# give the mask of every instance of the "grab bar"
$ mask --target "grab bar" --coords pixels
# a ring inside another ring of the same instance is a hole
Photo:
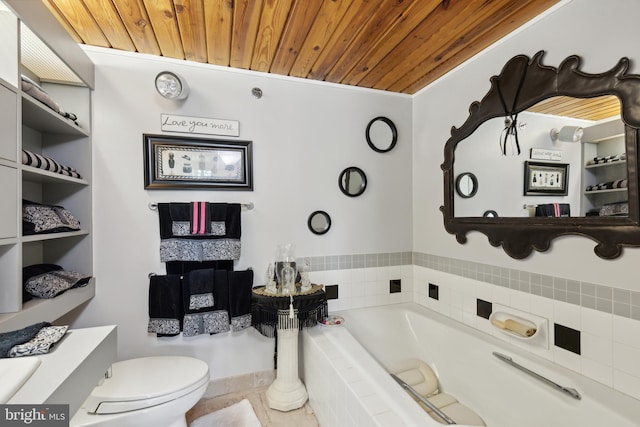
[[[448,424],[453,425],[457,423],[448,416],[409,385],[401,379],[394,374],[390,374],[395,381],[397,382],[430,409]]]
[[[511,357],[505,355],[497,352],[493,352],[493,355],[508,364],[522,371],[547,384],[567,394],[573,398],[579,400],[581,399],[581,395],[576,389],[562,386],[547,378],[513,361]]]

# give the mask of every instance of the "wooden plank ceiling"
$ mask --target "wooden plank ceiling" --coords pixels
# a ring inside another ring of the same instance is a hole
[[[597,121],[615,116],[620,115],[620,101],[618,97],[614,96],[604,96],[586,99],[572,98],[571,97],[559,96],[542,101],[528,109],[528,111],[560,116]]]
[[[409,94],[413,94],[501,38],[554,5],[560,0],[42,0],[78,43],[258,71]]]

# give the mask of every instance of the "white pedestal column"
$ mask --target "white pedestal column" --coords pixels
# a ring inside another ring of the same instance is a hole
[[[307,401],[308,395],[305,387],[298,375],[298,340],[299,332],[297,328],[287,329],[282,329],[278,328],[277,335],[277,369],[276,378],[266,392],[266,397],[270,408],[282,411],[288,411],[299,408]]]

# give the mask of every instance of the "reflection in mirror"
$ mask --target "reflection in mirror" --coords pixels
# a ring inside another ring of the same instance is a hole
[[[467,172],[459,175],[456,179],[456,191],[459,196],[463,198],[470,198],[474,196],[477,192],[478,188],[478,182],[476,177],[473,173]]]
[[[339,177],[339,187],[344,194],[351,197],[355,197],[361,195],[365,191],[367,184],[366,176],[362,169],[353,166],[347,168],[342,171]]]
[[[397,142],[398,135],[397,134],[397,130],[394,123],[389,119],[385,117],[376,117],[368,123],[366,130],[366,139],[369,146],[375,151],[381,153],[387,152],[393,149]]]
[[[576,235],[588,237],[597,242],[593,251],[602,258],[613,259],[621,255],[623,247],[640,247],[640,204],[638,186],[638,144],[640,140],[640,75],[629,74],[630,60],[624,56],[607,71],[593,74],[581,70],[581,58],[575,55],[569,56],[556,67],[543,64],[544,51],[539,51],[532,57],[517,54],[506,63],[499,74],[490,77],[491,87],[481,101],[475,101],[469,107],[469,116],[461,126],[451,128],[451,136],[445,144],[442,167],[444,178],[444,203],[441,207],[445,228],[460,243],[466,243],[468,232],[478,231],[486,235],[492,246],[502,247],[509,256],[519,259],[526,258],[534,250],[543,252],[550,249],[552,241],[559,236]],[[524,195],[524,162],[529,160],[557,165],[561,163],[568,164],[567,195]],[[470,199],[456,197],[455,176],[472,168],[477,177],[491,193]],[[617,106],[615,112],[590,115],[565,114],[563,110],[570,110],[564,103],[577,104],[587,112],[598,112],[598,108],[593,108],[594,101]],[[551,130],[571,127],[583,127],[583,137],[563,138],[571,141],[552,138]],[[487,218],[482,216],[487,205],[501,213],[499,218]],[[542,206],[554,214],[530,218]]]
[[[504,118],[499,117],[488,120],[480,125],[475,132],[458,144],[455,151],[454,171],[460,171],[456,183],[456,192],[461,196],[458,179],[472,166],[477,177],[490,192],[485,192],[471,200],[461,200],[455,204],[455,217],[481,217],[485,206],[492,206],[501,212],[503,217],[526,217],[535,215],[535,209],[522,209],[523,204],[534,208],[539,205],[556,204],[569,205],[572,217],[601,216],[609,218],[615,216],[626,216],[627,178],[624,126],[620,118],[620,100],[613,95],[588,99],[554,97],[537,104],[518,114],[518,140],[522,155],[516,155],[515,139],[508,140],[506,157],[501,153],[505,125]],[[531,192],[525,184],[528,171],[525,164],[531,157],[536,164],[547,165],[552,169],[568,163],[567,195],[557,195],[550,191]],[[575,128],[582,128],[582,138],[553,137],[553,129],[567,133]]]
[[[309,216],[308,221],[308,227],[311,232],[318,235],[322,235],[328,232],[331,226],[331,219],[328,213],[324,211],[319,210],[314,212]]]

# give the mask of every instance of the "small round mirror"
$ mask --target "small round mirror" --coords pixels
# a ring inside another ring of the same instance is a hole
[[[497,212],[493,210],[488,210],[483,213],[483,217],[493,218],[498,216]]]
[[[319,210],[314,212],[309,216],[308,221],[308,227],[311,232],[318,235],[322,235],[328,232],[331,226],[331,219],[328,213],[324,211]]]
[[[385,117],[376,117],[368,123],[366,130],[366,139],[369,146],[375,151],[381,153],[387,152],[393,149],[396,144],[398,136],[397,134],[397,130],[393,122],[389,119]]]
[[[351,197],[355,197],[361,195],[365,190],[367,185],[367,181],[365,173],[360,168],[352,166],[347,168],[342,171],[339,177],[339,187],[344,194]]]
[[[476,193],[478,189],[478,183],[477,179],[473,173],[467,172],[459,175],[456,179],[455,185],[456,191],[459,196],[463,198],[469,198],[473,197]]]

